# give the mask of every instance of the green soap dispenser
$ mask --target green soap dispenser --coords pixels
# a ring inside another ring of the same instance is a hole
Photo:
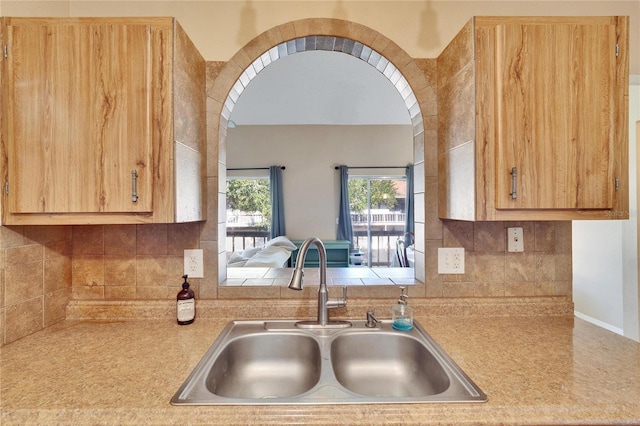
[[[185,325],[193,323],[195,319],[195,296],[193,291],[189,287],[190,285],[187,281],[188,275],[183,275],[184,282],[182,285],[182,289],[177,295],[177,323],[180,325]]]
[[[392,327],[395,329],[405,331],[411,330],[413,327],[413,314],[412,309],[407,303],[407,296],[405,287],[400,287],[401,293],[400,297],[397,304],[393,307],[392,316]]]

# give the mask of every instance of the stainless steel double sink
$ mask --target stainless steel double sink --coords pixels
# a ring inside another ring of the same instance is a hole
[[[273,321],[233,321],[228,324],[171,400],[173,405],[245,405],[314,404],[412,403],[459,402],[484,402],[488,398],[426,332],[416,323],[411,331],[399,331],[392,328],[390,321],[382,321],[374,328],[365,327],[365,321],[351,321],[352,326],[348,328],[297,328],[294,321],[277,320]]]

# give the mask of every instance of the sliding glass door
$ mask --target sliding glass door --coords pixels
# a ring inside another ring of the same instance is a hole
[[[354,238],[354,248],[362,253],[362,266],[377,267],[399,266],[396,261],[396,241],[404,237],[405,215],[406,181],[404,177],[357,176],[349,178],[349,195]]]

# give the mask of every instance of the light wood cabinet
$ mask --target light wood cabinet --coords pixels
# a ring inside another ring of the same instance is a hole
[[[548,220],[628,218],[628,19],[624,17],[477,17],[468,23],[438,58],[439,214],[441,218],[465,220]]]
[[[2,67],[2,137],[4,190],[3,201],[3,224],[87,224],[175,222],[203,220],[206,136],[205,115],[205,62],[173,18],[72,18],[68,19],[2,18],[4,55]]]

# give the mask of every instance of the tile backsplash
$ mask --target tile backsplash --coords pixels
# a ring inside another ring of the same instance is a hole
[[[203,248],[205,252],[205,279],[189,279],[199,299],[236,298],[243,293],[229,288],[219,295],[217,281],[217,242],[204,241],[204,223],[176,224],[87,226],[36,226],[0,227],[0,329],[3,344],[11,342],[63,320],[68,300],[172,300],[179,291],[183,272],[183,249]],[[411,298],[459,298],[564,296],[571,299],[571,222],[462,222],[437,220],[440,226],[437,238],[428,232],[426,242],[426,286],[417,286]],[[437,275],[437,247],[465,247],[465,275]],[[510,253],[506,252],[506,227],[521,226],[524,230],[524,253]],[[268,287],[252,288],[252,299],[280,298],[279,293]],[[308,291],[299,297],[310,297]]]

